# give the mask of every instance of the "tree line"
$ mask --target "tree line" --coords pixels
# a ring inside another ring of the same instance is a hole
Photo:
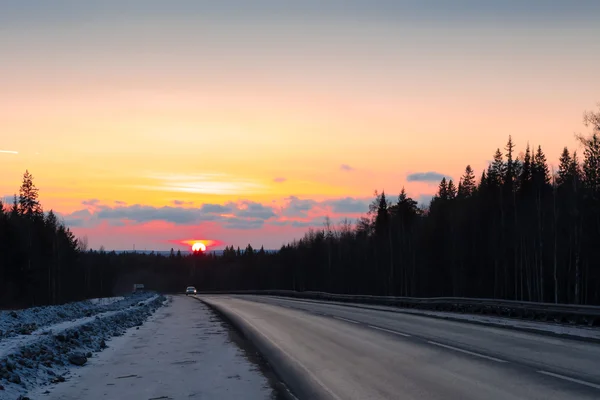
[[[457,183],[444,177],[428,208],[422,209],[402,190],[397,200],[389,200],[383,192],[377,195],[367,215],[354,226],[346,223],[334,228],[327,221],[323,229],[310,231],[301,239],[281,249],[282,267],[287,269],[287,289],[422,297],[449,296],[511,299],[515,300],[583,304],[600,304],[600,111],[585,113],[584,123],[593,130],[591,136],[578,138],[583,148],[583,156],[564,147],[557,171],[550,171],[542,147],[526,147],[524,154],[516,156],[514,142],[510,136],[503,150],[497,149],[489,166],[477,180],[472,168],[468,165]]]
[[[593,130],[589,137],[579,136],[583,154],[563,148],[557,171],[550,171],[542,146],[526,147],[524,153],[517,155],[511,136],[503,149],[497,149],[489,166],[478,177],[469,165],[458,182],[443,178],[429,206],[422,209],[403,189],[397,199],[389,199],[384,192],[376,194],[367,214],[355,222],[346,220],[336,226],[327,217],[322,228],[309,230],[302,238],[284,246],[277,252],[258,251],[249,246],[242,250],[228,246],[220,256],[198,253],[185,256],[172,250],[170,255],[108,252],[87,250],[85,240],[77,240],[52,212],[43,214],[30,173],[25,174],[22,187],[11,206],[0,206],[0,287],[2,304],[48,304],[90,297],[112,296],[130,290],[133,283],[144,283],[148,288],[169,292],[180,292],[190,284],[201,290],[282,289],[303,291],[310,290],[340,293],[423,297],[444,296],[477,297],[580,304],[600,304],[600,111],[585,113],[585,123]]]
[[[38,190],[34,185],[32,176],[27,170],[23,178],[23,182],[18,195],[14,195],[13,205],[5,205],[0,200],[0,305],[9,306],[54,304],[84,298],[85,294],[78,284],[78,278],[84,274],[78,263],[78,241],[68,227],[61,223],[53,211],[44,214],[38,198]]]

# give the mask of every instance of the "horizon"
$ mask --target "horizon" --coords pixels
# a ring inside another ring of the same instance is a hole
[[[376,190],[395,200],[402,187],[421,205],[427,206],[443,176],[458,182],[467,164],[472,166],[478,180],[497,148],[503,149],[510,134],[520,154],[527,144],[542,146],[551,168],[556,170],[563,146],[580,150],[575,134],[588,132],[582,124],[582,113],[595,107],[600,89],[596,68],[600,60],[600,3],[584,0],[571,2],[509,1],[498,4],[396,1],[346,2],[287,4],[263,0],[249,7],[240,2],[175,1],[83,4],[60,0],[51,7],[37,0],[2,6],[0,50],[11,61],[0,66],[0,123],[4,127],[0,148],[0,198],[12,201],[26,169],[33,174],[44,210],[54,210],[78,237],[88,237],[90,248],[125,250],[133,246],[158,250],[185,249],[185,242],[199,237],[215,241],[214,249],[227,246],[277,249],[313,228],[321,228],[327,215],[335,224],[346,218],[353,222],[366,213]]]

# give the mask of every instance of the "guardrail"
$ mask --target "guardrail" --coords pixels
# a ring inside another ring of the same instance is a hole
[[[205,294],[229,294],[277,296],[353,303],[390,306],[401,308],[420,309],[438,311],[456,312],[470,314],[492,315],[542,321],[549,321],[579,325],[595,326],[600,325],[600,306],[595,306],[530,302],[507,300],[454,297],[443,297],[425,298],[338,294],[309,291],[300,292],[285,290],[244,290],[240,291],[219,291],[201,292]]]

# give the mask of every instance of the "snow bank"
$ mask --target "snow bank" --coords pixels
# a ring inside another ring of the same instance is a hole
[[[124,296],[120,296],[118,297],[98,298],[87,300],[91,303],[97,305],[107,305],[111,304],[115,302],[124,300]]]
[[[274,388],[276,381],[252,349],[245,346],[246,342],[205,305],[197,300],[183,296],[169,296],[170,302],[169,307],[161,307],[138,328],[130,329],[122,336],[114,338],[107,344],[111,347],[90,359],[83,368],[72,368],[66,378],[68,383],[36,387],[26,394],[33,399],[62,400],[82,399],[89,400],[124,399],[159,399],[272,400],[279,399]]]
[[[122,297],[115,297],[104,299],[96,299],[53,306],[34,307],[26,309],[0,312],[0,342],[9,337],[26,334],[30,334],[43,327],[61,322],[68,321],[80,318],[93,316],[104,312],[120,310],[147,298],[151,294],[145,293],[140,293]]]
[[[122,309],[100,312],[69,321],[64,321],[32,332],[28,335],[14,336],[0,340],[0,399],[16,399],[27,391],[30,387],[64,380],[63,376],[68,370],[70,364],[81,365],[95,352],[100,351],[106,347],[106,340],[113,336],[120,336],[129,328],[142,325],[145,319],[165,302],[164,296],[153,294],[142,294],[128,297],[123,300],[113,302],[110,307],[120,304]],[[68,304],[64,306],[72,315],[85,309],[91,312],[84,303],[93,304],[89,302],[81,302],[74,308]],[[19,317],[23,317],[36,314],[29,310],[21,310]],[[45,307],[41,315],[47,315],[50,307]],[[60,312],[60,305],[51,309],[56,312]],[[94,312],[104,308],[99,306]],[[47,317],[46,322],[54,319]],[[64,320],[63,316],[55,319]]]

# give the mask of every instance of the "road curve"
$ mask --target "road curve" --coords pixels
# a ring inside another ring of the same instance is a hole
[[[304,374],[306,379],[287,382],[296,393],[308,393],[301,385],[311,384],[316,397],[333,399],[600,399],[600,345],[477,325],[391,312],[358,308],[322,302],[312,302],[261,296],[221,296],[201,296],[202,300],[235,317],[236,321],[269,346],[266,356],[277,370],[283,358],[297,374]]]

